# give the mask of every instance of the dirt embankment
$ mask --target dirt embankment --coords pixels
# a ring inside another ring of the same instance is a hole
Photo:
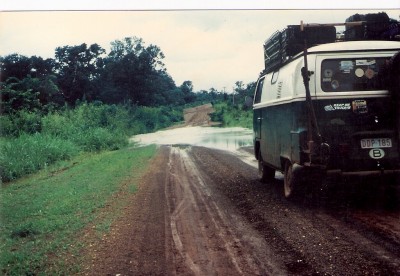
[[[142,180],[138,191],[132,198],[132,202],[123,215],[111,227],[110,233],[86,251],[87,263],[82,274],[93,275],[307,275],[400,275],[400,212],[398,206],[387,208],[377,200],[371,200],[367,195],[362,195],[368,204],[356,204],[360,197],[336,188],[329,190],[330,197],[306,198],[300,202],[287,202],[282,195],[282,181],[277,179],[267,184],[260,183],[257,178],[257,172],[254,167],[244,163],[236,155],[216,150],[186,146],[163,146],[159,151],[148,172]]]
[[[205,105],[197,106],[198,107],[184,109],[183,113],[184,113],[185,126],[209,126],[217,123],[212,122],[210,116],[215,110],[210,103]]]
[[[221,125],[221,122],[216,122],[212,121],[211,116],[211,114],[215,112],[215,110],[212,105],[211,103],[210,103],[202,105],[191,108],[184,109],[183,112],[184,122],[181,123],[168,128],[169,129],[173,129],[185,127],[200,126],[216,126]]]

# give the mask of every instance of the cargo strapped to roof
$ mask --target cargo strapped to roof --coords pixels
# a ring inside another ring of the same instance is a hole
[[[346,19],[346,23],[349,23],[362,20],[363,24],[354,26],[346,25],[345,36],[345,41],[364,40],[399,40],[400,30],[400,24],[397,20],[391,19],[384,11],[379,13],[361,14],[355,14]]]
[[[264,56],[265,70],[260,74],[265,74],[277,70],[287,61],[304,50],[304,46],[308,48],[322,44],[337,42],[337,37],[336,26],[345,26],[344,36],[343,40],[347,41],[362,40],[400,40],[400,22],[389,18],[385,12],[380,13],[362,15],[356,14],[346,19],[345,23],[312,24],[289,25],[281,31],[275,32],[272,36],[267,39],[263,45],[264,49]]]
[[[304,50],[304,41],[306,38],[309,47],[321,44],[334,42],[336,39],[336,28],[333,26],[322,26],[316,27],[311,30],[306,28],[302,33],[300,25],[289,25],[284,30],[275,32],[264,44],[264,52],[265,70],[270,72],[278,68],[287,60],[296,55]]]

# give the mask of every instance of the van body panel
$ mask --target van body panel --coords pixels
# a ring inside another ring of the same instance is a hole
[[[305,111],[305,100],[278,105],[271,105],[271,106],[254,109],[254,116],[258,118],[261,117],[260,132],[261,134],[259,139],[256,139],[259,143],[263,160],[271,166],[278,170],[283,171],[282,159],[292,159],[300,164],[300,157],[302,149],[301,140],[305,136],[307,120],[305,120],[306,116]]]
[[[330,160],[327,165],[327,169],[339,169],[343,171],[353,171],[383,169],[392,169],[399,166],[399,162],[398,139],[393,128],[394,124],[394,114],[390,112],[391,99],[388,96],[384,97],[335,99],[315,100],[315,108],[322,137],[324,137],[326,143],[330,145],[331,151]],[[365,145],[363,149],[361,143],[363,139],[391,139],[386,141],[390,141],[390,145]],[[373,159],[369,154],[375,147],[380,149],[380,151],[376,151]],[[361,112],[356,105],[361,103]]]

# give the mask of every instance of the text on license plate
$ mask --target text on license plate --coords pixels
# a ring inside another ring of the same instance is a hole
[[[361,148],[383,148],[392,147],[392,142],[390,138],[373,138],[371,139],[361,139]]]

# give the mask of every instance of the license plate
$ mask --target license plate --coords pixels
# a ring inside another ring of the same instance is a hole
[[[373,138],[371,139],[361,139],[361,148],[365,149],[372,148],[385,148],[392,147],[392,142],[390,138]]]

